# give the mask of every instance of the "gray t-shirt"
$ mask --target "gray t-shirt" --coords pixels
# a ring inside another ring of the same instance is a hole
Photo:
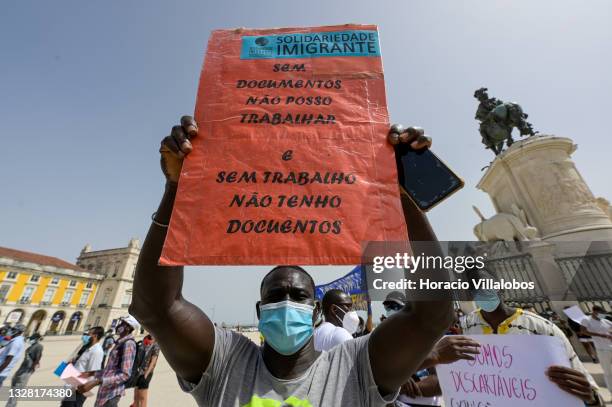
[[[374,381],[369,361],[368,344],[369,335],[344,342],[328,352],[322,352],[310,368],[299,378],[288,380],[277,379],[267,369],[261,355],[261,348],[247,338],[235,332],[216,328],[214,351],[210,362],[199,383],[194,384],[179,378],[179,384],[183,390],[192,394],[199,406],[217,407],[325,407],[384,406],[393,401],[397,394],[393,394],[383,398],[380,394]]]

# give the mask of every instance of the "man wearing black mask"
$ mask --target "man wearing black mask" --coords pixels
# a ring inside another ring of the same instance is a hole
[[[192,151],[190,138],[197,135],[198,128],[193,118],[186,116],[161,143],[162,169],[166,177],[166,190],[143,245],[135,275],[133,300],[130,310],[157,339],[166,358],[177,374],[182,388],[190,392],[200,406],[246,407],[279,405],[324,407],[357,406],[383,406],[394,400],[400,387],[420,365],[452,320],[452,301],[446,300],[417,302],[394,315],[378,327],[371,335],[345,342],[328,352],[316,352],[313,339],[314,324],[321,312],[321,306],[315,299],[315,287],[312,277],[299,266],[278,266],[265,276],[260,287],[260,300],[256,305],[260,329],[266,340],[261,348],[246,338],[232,331],[216,329],[206,314],[182,297],[183,267],[159,267],[158,262],[172,211],[183,158]],[[408,198],[403,197],[402,202],[410,240],[416,241],[437,241],[424,214]],[[412,129],[400,139],[415,149],[428,148],[431,142],[420,132]]]

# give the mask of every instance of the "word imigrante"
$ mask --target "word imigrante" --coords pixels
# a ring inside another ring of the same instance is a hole
[[[326,234],[330,233],[338,235],[341,231],[341,220],[332,221],[324,220],[287,220],[281,221],[272,219],[254,220],[243,220],[233,219],[228,221],[227,233],[231,234],[239,232],[244,233],[255,233],[259,234],[264,233],[270,234],[275,233],[290,234],[288,233],[297,234],[295,233],[312,234],[317,233]]]
[[[354,184],[356,181],[356,177],[353,173],[333,172],[294,172],[292,171],[287,173],[279,172],[265,171],[259,174],[255,171],[245,171],[241,172],[235,171],[221,171],[217,173],[216,183],[258,183],[258,180],[264,183],[305,185],[310,184]]]

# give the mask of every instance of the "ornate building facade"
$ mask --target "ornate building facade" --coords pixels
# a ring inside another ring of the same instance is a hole
[[[68,334],[82,330],[103,277],[101,273],[84,269],[58,258],[22,251],[0,247],[0,322],[10,324],[22,323],[26,326],[28,335],[35,332],[54,335]]]
[[[118,318],[127,315],[132,296],[132,287],[135,269],[140,252],[139,241],[135,239],[131,239],[127,247],[106,250],[92,251],[89,245],[84,248],[77,260],[77,265],[91,271],[102,273],[104,277],[99,287],[86,322],[86,326],[101,326],[107,329],[114,328]]]
[[[92,326],[101,326],[106,329],[114,327],[118,318],[127,314],[131,300],[133,276],[140,249],[138,239],[131,239],[127,247],[106,250],[92,251],[90,244],[84,247],[75,264],[53,257],[12,249],[0,247],[0,325],[21,323],[25,325],[27,335],[36,332],[45,335],[60,335],[78,333]]]

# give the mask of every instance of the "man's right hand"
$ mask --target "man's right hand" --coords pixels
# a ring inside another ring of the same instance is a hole
[[[192,151],[191,139],[197,136],[198,132],[198,127],[193,117],[189,116],[183,116],[180,120],[181,124],[173,127],[170,134],[162,140],[160,149],[161,159],[161,167],[167,181],[173,183],[177,183],[181,170],[184,157]]]
[[[434,365],[443,364],[449,364],[459,360],[475,360],[474,355],[480,354],[480,344],[469,337],[456,335],[458,336],[446,336],[439,340],[430,354],[431,361]]]

